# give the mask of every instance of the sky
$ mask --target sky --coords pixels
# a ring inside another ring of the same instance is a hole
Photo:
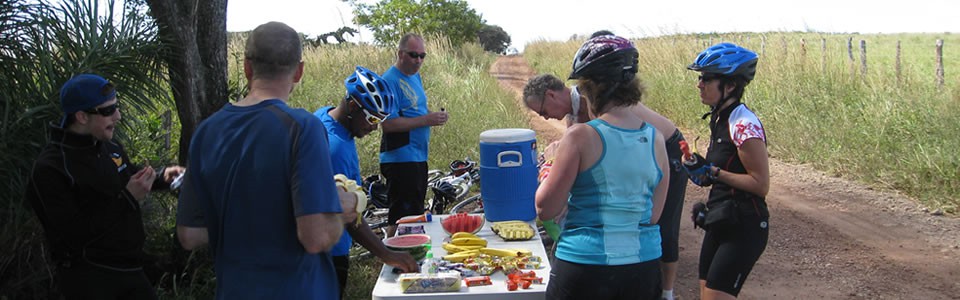
[[[920,32],[941,33],[945,32],[960,33],[960,0],[869,1],[865,0],[757,0],[735,1],[679,0],[633,1],[617,0],[468,0],[469,5],[491,25],[501,26],[512,38],[512,46],[522,51],[524,44],[539,40],[563,41],[575,34],[588,35],[597,30],[606,29],[622,36],[634,38],[677,33],[795,31],[881,33]],[[283,21],[298,31],[314,36],[333,31],[344,26],[359,28],[352,21],[352,9],[348,4],[338,0],[229,0],[227,12],[227,31],[246,31],[268,21]],[[360,36],[347,39],[353,42],[372,42],[372,34],[366,28],[360,28]]]

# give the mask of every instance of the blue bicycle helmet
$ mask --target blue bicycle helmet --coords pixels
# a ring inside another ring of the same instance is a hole
[[[349,77],[344,80],[347,96],[357,100],[358,103],[366,110],[370,112],[374,112],[383,116],[388,116],[394,113],[398,110],[397,105],[392,87],[381,77],[377,74],[361,66],[357,66],[355,72]]]
[[[633,43],[627,39],[612,35],[602,35],[587,40],[575,54],[571,72],[569,79],[587,78],[598,81],[604,81],[625,82],[633,79],[638,70],[638,52]]]
[[[691,70],[707,73],[713,73],[733,77],[739,76],[744,78],[748,84],[754,77],[758,60],[758,56],[755,52],[731,43],[722,43],[709,47],[698,55],[694,63],[686,67]]]

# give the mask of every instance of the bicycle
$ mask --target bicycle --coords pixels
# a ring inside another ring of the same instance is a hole
[[[448,213],[447,209],[448,205],[454,204],[466,197],[474,183],[479,181],[479,169],[476,168],[476,162],[472,161],[468,157],[463,160],[455,160],[449,164],[450,172],[446,175],[441,177],[429,176],[432,180],[427,182],[433,196],[425,201],[425,208],[433,214],[439,214]],[[434,170],[427,173],[430,174],[435,174],[440,171]],[[450,213],[454,213],[451,209]]]

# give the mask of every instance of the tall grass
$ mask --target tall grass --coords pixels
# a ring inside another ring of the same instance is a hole
[[[800,33],[741,33],[716,35],[677,35],[635,40],[640,54],[640,77],[649,87],[644,103],[671,119],[686,130],[687,137],[708,136],[707,122],[698,118],[709,109],[699,103],[696,74],[685,69],[701,51],[713,43],[724,41],[737,43],[761,54],[756,78],[748,87],[743,101],[758,113],[766,129],[771,156],[792,163],[809,164],[829,174],[855,180],[881,188],[896,189],[916,198],[924,205],[955,214],[960,203],[960,156],[954,152],[960,145],[957,133],[960,128],[960,61],[960,37],[952,34],[912,34],[878,35]],[[524,56],[538,72],[565,75],[569,73],[572,58],[582,40],[564,42],[539,42],[527,46]],[[945,85],[941,90],[936,87],[934,47],[936,39],[944,39]],[[867,73],[861,75],[860,40],[866,40]],[[901,79],[897,80],[895,66],[897,41],[901,42]],[[849,59],[846,40],[853,37],[853,63]],[[821,39],[826,39],[826,51],[821,51]],[[801,39],[806,41],[805,52],[801,46]]]

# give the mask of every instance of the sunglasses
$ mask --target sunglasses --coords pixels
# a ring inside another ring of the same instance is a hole
[[[406,53],[410,58],[415,59],[419,58],[424,60],[427,54],[428,53],[418,53],[414,51],[407,51]]]
[[[698,76],[698,80],[705,83],[707,82],[721,78],[721,76],[713,74],[708,73],[704,73],[703,75]]]
[[[104,117],[108,117],[113,115],[119,108],[119,102],[114,103],[114,104],[107,106],[88,110],[84,110],[84,112],[92,114],[98,114]]]
[[[363,112],[365,121],[369,124],[372,125],[377,125],[383,122],[385,118],[386,117],[380,117],[371,113],[362,107],[358,101],[354,99],[352,100],[358,105],[356,106],[360,107],[360,111]]]

